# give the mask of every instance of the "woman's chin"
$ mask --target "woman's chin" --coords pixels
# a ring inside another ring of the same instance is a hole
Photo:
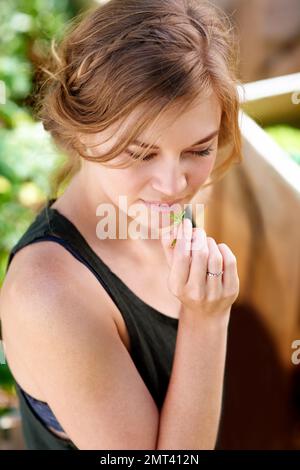
[[[174,223],[173,219],[168,217],[158,218],[152,218],[148,213],[148,218],[143,218],[138,221],[134,221],[133,225],[131,225],[130,232],[135,238],[152,239],[158,239],[163,231],[169,229]]]

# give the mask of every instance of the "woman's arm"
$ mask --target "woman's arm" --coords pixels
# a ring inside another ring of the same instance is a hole
[[[227,337],[227,319],[218,322],[210,319],[204,319],[199,315],[197,319],[182,309],[179,323],[175,354],[171,376],[165,400],[161,411],[157,449],[214,449],[217,437],[222,401],[223,382]]]

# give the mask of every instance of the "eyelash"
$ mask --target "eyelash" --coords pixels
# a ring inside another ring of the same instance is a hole
[[[187,153],[191,153],[193,156],[200,157],[204,157],[209,156],[209,155],[213,150],[212,146],[208,148],[200,151],[192,151]],[[148,154],[150,155],[146,155],[141,161],[150,161],[156,155],[154,154]],[[134,160],[138,160],[138,157],[133,158],[133,152],[127,151],[127,152]]]

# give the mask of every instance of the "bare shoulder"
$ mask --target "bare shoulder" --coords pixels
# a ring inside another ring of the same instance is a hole
[[[0,312],[5,316],[6,307],[13,311],[18,311],[18,304],[25,306],[29,302],[42,302],[44,315],[49,310],[51,310],[51,316],[55,316],[55,311],[53,311],[53,304],[63,302],[63,305],[70,303],[81,301],[81,303],[86,302],[88,308],[91,309],[95,303],[92,296],[99,295],[99,300],[106,302],[105,292],[93,274],[81,263],[76,260],[67,250],[57,243],[49,241],[44,241],[26,246],[16,253],[12,260],[2,286],[0,300]],[[108,301],[106,307],[110,307]]]
[[[50,281],[57,275],[63,276],[63,275],[68,273],[71,265],[71,258],[68,252],[57,243],[48,241],[41,242],[30,244],[19,250],[14,256],[11,262],[3,284],[4,290],[13,288],[17,282],[24,281],[24,287],[30,287],[31,281],[40,282]]]

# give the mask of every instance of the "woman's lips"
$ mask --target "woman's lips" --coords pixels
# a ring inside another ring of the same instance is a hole
[[[168,212],[175,209],[176,207],[176,205],[181,205],[179,204],[183,201],[182,200],[178,200],[173,202],[167,203],[161,203],[154,201],[148,201],[142,200],[143,203],[148,207],[154,210]]]

